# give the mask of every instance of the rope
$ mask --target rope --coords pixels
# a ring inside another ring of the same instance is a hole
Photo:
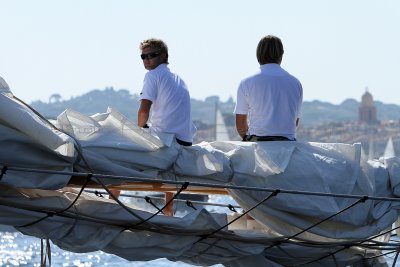
[[[399,253],[400,253],[400,250],[397,250],[395,257],[393,261],[392,267],[395,267]]]
[[[15,226],[19,228],[31,226],[40,222],[46,219],[55,215],[58,215],[70,209],[77,201],[85,188],[91,179],[92,178],[92,174],[88,174],[88,175],[85,182],[81,188],[75,199],[64,209],[60,211],[55,212],[49,211],[46,216],[36,220],[30,223],[25,224],[20,226]]]
[[[271,198],[278,195],[280,191],[278,190],[277,190],[266,197],[265,198],[250,209],[244,212],[240,215],[234,219],[232,221],[217,229],[208,234],[201,236],[201,238],[197,241],[193,244],[195,244],[217,233],[228,226],[233,223],[247,214],[251,211],[258,207],[258,206],[262,204]]]
[[[212,202],[208,202],[191,200],[181,199],[178,198],[173,201],[180,202],[185,202],[187,206],[187,201],[188,201],[193,204],[203,205],[206,206],[211,206],[224,207],[234,212],[237,212],[236,208],[237,209],[241,209],[241,206],[238,205],[226,204]],[[145,199],[145,197],[156,200],[165,200],[165,198],[154,196],[142,196],[127,194],[120,194],[120,197],[137,198]],[[109,194],[106,192],[100,192],[96,190],[85,190],[85,192],[95,194],[96,196],[103,197],[102,193],[103,194]]]
[[[49,261],[49,266],[51,267],[51,248],[49,239],[41,239],[41,258],[40,267],[46,267],[47,265],[47,258]],[[45,246],[44,244],[45,241]]]
[[[363,197],[354,203],[336,213],[324,219],[297,233],[296,234],[289,237],[286,237],[283,241],[277,242],[276,246],[277,245],[280,245],[280,243],[284,242],[290,239],[294,239],[294,238],[311,229],[332,218],[355,206],[360,203],[365,203],[365,202],[368,198],[369,197],[365,196]],[[266,250],[267,250],[276,245],[272,245],[265,249]]]
[[[186,190],[189,185],[189,182],[185,182],[178,191],[173,197],[173,198],[168,201],[160,210],[153,214],[148,218],[138,223],[133,225],[132,227],[136,227],[142,224],[147,222],[164,210],[170,203],[180,195],[182,191]]]
[[[146,202],[150,204],[160,212],[164,214],[164,212],[158,208],[158,206],[153,203],[150,197],[146,196],[144,197],[146,198],[144,198]]]
[[[104,198],[104,196],[100,193],[102,192],[100,192],[96,190],[95,189],[94,194],[99,197]]]
[[[308,191],[282,189],[266,188],[243,186],[225,185],[208,183],[190,182],[191,186],[207,187],[211,187],[225,189],[232,189],[245,190],[267,192],[273,192],[276,190],[280,190],[280,193],[301,195],[305,195],[327,197],[333,197],[359,199],[366,196],[364,195],[338,194],[336,193],[314,192]],[[178,185],[185,185],[186,181],[163,180],[157,179],[143,178],[128,176],[122,176],[92,173],[93,178],[103,179],[107,179],[128,180],[138,182],[149,182],[169,184]],[[8,166],[8,170],[27,172],[45,173],[54,174],[58,174],[69,175],[79,177],[85,177],[89,173],[79,172],[71,172],[63,171],[45,170],[28,168],[14,167]],[[387,201],[400,202],[400,198],[388,197],[383,197],[371,196],[367,195],[368,199],[370,200]],[[3,167],[6,164],[0,163]]]
[[[186,201],[186,205],[191,208],[195,210],[197,210],[197,209],[193,204],[191,201],[187,200]]]
[[[350,243],[345,244],[343,247],[333,252],[332,252],[325,256],[323,256],[317,259],[306,263],[299,266],[306,265],[307,265],[318,261],[331,256],[340,252],[353,246],[358,246],[364,243],[372,240],[378,237],[386,234],[398,228],[400,228],[400,226],[389,230],[388,230],[376,235],[361,241]]]
[[[228,207],[228,209],[236,213],[237,213],[237,211],[233,205],[229,204]]]

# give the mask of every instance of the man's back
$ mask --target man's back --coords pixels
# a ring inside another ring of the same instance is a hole
[[[236,114],[247,114],[249,123],[248,134],[260,136],[283,136],[291,139],[295,138],[296,120],[300,115],[302,99],[302,87],[299,81],[293,76],[281,68],[279,64],[265,64],[260,66],[260,71],[254,75],[242,80],[238,89],[237,104],[235,111]]]

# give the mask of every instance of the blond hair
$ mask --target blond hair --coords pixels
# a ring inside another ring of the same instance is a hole
[[[157,50],[157,52],[166,54],[166,62],[168,65],[168,48],[165,42],[160,39],[152,38],[148,39],[147,39],[141,42],[139,47],[141,51],[146,48],[152,48]]]

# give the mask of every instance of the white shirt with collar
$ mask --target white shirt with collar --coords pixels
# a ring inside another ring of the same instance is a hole
[[[185,82],[176,74],[172,73],[166,64],[162,64],[154,69],[147,72],[144,78],[143,87],[140,96],[140,100],[145,99],[152,101],[151,113],[149,122],[151,128],[153,128],[158,132],[173,133],[180,140],[188,142],[192,142],[196,129],[192,121],[190,95]]]
[[[234,113],[248,116],[249,129],[247,134],[261,136],[283,136],[292,139],[296,137],[296,119],[300,118],[303,95],[303,91],[302,86],[298,79],[293,76],[286,71],[278,64],[265,64],[260,66],[260,70],[257,73],[242,80],[237,91],[237,102]]]

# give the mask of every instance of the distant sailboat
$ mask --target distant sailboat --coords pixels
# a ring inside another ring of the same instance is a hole
[[[397,156],[395,154],[393,143],[392,137],[389,137],[388,142],[387,142],[383,156],[384,157],[393,157]]]
[[[370,160],[374,159],[374,143],[372,138],[370,136],[369,142],[368,157],[369,161]]]
[[[230,140],[230,138],[228,133],[228,129],[225,123],[223,116],[221,112],[218,108],[218,105],[216,108],[216,141],[226,141]]]

